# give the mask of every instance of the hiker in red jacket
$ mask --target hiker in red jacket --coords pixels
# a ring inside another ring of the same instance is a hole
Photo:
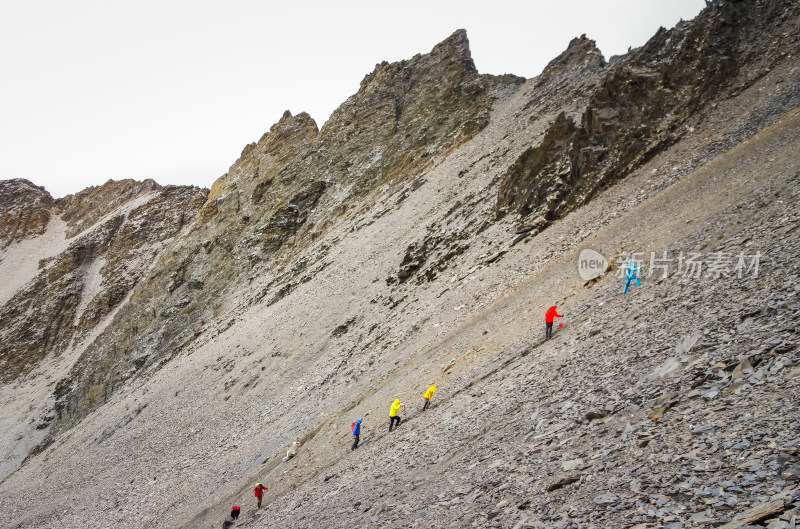
[[[260,509],[262,500],[263,492],[269,488],[260,483],[256,483],[256,484],[253,490],[255,496],[257,500],[257,509]]]
[[[557,313],[556,306],[554,305],[547,309],[545,316],[546,328],[546,340],[550,339],[552,332],[553,326],[553,322],[555,317],[564,317]]]

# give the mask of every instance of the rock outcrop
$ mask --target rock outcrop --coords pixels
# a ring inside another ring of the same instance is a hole
[[[0,181],[0,228],[0,249],[4,249],[14,242],[18,242],[26,238],[42,235],[45,231],[49,221],[53,198],[45,189],[23,179]]]
[[[39,271],[35,279],[16,292],[0,310],[0,317],[4,323],[0,335],[0,363],[3,381],[8,382],[30,371],[47,355],[57,356],[92,332],[102,319],[114,311],[149,268],[153,260],[170,240],[176,236],[198,209],[205,197],[200,189],[188,187],[162,187],[154,182],[110,181],[102,186],[54,201],[39,200],[25,208],[33,208],[35,213],[26,218],[49,218],[55,215],[65,223],[66,248],[62,253],[41,260],[38,264]],[[40,232],[44,229],[38,220],[34,224]]]
[[[539,229],[589,200],[599,190],[628,174],[680,138],[686,132],[688,120],[700,117],[720,100],[740,91],[765,72],[793,46],[795,36],[783,30],[793,27],[777,2],[759,2],[752,7],[740,2],[723,2],[713,13],[690,24],[683,23],[671,30],[661,29],[648,43],[609,67],[588,102],[579,120],[560,114],[553,123],[542,142],[526,150],[503,177],[498,193],[498,213],[515,213],[525,225]],[[555,71],[580,65],[602,66],[603,62],[590,41],[583,38],[572,41],[568,50],[546,68],[539,83],[550,81]],[[767,44],[762,27],[787,25],[783,29],[771,32],[775,40]],[[743,65],[747,65],[747,73],[740,76]]]

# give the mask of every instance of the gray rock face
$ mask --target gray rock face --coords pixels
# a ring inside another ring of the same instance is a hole
[[[763,38],[759,28],[772,23],[777,9],[771,4],[743,10],[741,5],[734,2],[720,5],[714,13],[669,31],[663,29],[644,46],[618,61],[604,71],[579,120],[559,114],[548,130],[542,142],[526,150],[504,175],[498,193],[497,209],[500,216],[512,211],[523,218],[530,217],[539,231],[545,224],[537,219],[549,222],[589,200],[602,187],[626,174],[678,140],[685,130],[684,124],[702,108],[715,103],[723,93],[738,93],[746,80],[739,73],[742,63],[763,68],[772,60],[758,51]],[[540,79],[540,84],[553,83],[554,71],[579,67],[588,70],[601,68],[605,63],[591,41],[584,38],[571,41],[569,49],[546,68]],[[748,21],[742,25],[740,16]]]
[[[796,385],[800,371],[797,328],[800,289],[797,200],[800,194],[797,130],[800,126],[800,6],[795,2],[727,2],[710,5],[696,20],[659,32],[647,45],[607,64],[589,39],[579,38],[536,79],[479,75],[461,30],[426,54],[376,68],[320,130],[307,114],[287,113],[241,156],[209,191],[130,182],[110,183],[52,204],[45,228],[9,229],[2,266],[22,247],[41,256],[42,268],[31,272],[4,305],[0,430],[0,508],[13,527],[216,527],[232,505],[244,505],[239,524],[254,527],[679,527],[796,523],[799,472]],[[621,295],[620,257],[643,252],[642,285]],[[609,261],[606,273],[584,282],[574,265],[587,246]],[[550,340],[543,341],[542,312],[554,303],[565,316]],[[44,192],[16,182],[31,193],[14,218],[35,218],[26,209],[47,209]],[[388,433],[388,406],[396,397],[405,402],[402,425]],[[363,418],[359,448],[351,451],[350,424]],[[269,485],[261,510],[255,510],[254,482]],[[64,244],[51,254],[36,246],[39,237]],[[28,501],[56,482],[51,502]],[[437,383],[431,406],[422,412],[422,393]],[[686,262],[690,253],[704,263],[692,273]],[[283,461],[293,440],[303,448]],[[661,275],[658,255],[670,263]]]
[[[336,111],[320,132],[307,114],[293,116],[288,112],[256,143],[246,147],[240,158],[212,188],[196,222],[186,235],[156,265],[117,316],[123,324],[112,327],[89,347],[73,373],[62,381],[56,392],[58,417],[53,433],[64,431],[109,397],[131,373],[175,355],[194,340],[197,321],[213,321],[214,306],[220,303],[225,289],[233,289],[278,264],[294,260],[291,270],[279,275],[256,295],[275,303],[318,272],[324,252],[295,260],[332,226],[348,217],[348,212],[381,186],[404,186],[432,163],[434,157],[467,141],[486,125],[496,90],[517,88],[524,80],[510,75],[500,78],[478,74],[471,59],[465,31],[458,31],[427,54],[399,63],[382,63],[362,81],[360,90]],[[87,399],[93,387],[98,397]]]
[[[204,198],[204,193],[196,188],[171,186],[164,188],[152,182],[111,181],[103,186],[65,197],[54,202],[46,200],[40,203],[50,205],[37,218],[56,216],[66,224],[65,236],[70,240],[65,250],[38,263],[39,273],[32,281],[14,294],[0,309],[0,316],[4,323],[0,333],[0,378],[8,382],[33,369],[46,355],[57,355],[66,350],[73,340],[79,340],[87,335],[122,302],[150,266],[152,260],[162,249],[164,241],[177,235],[188,221],[187,209],[196,211]],[[25,208],[38,208],[38,203]]]
[[[53,199],[51,195],[45,190],[24,179],[0,180],[0,249],[4,249],[14,242],[18,242],[26,238],[33,237],[44,233],[50,218]]]

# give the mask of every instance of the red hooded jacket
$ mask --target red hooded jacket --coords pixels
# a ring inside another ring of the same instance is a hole
[[[558,314],[555,306],[551,306],[546,312],[545,316],[545,320],[546,322],[550,323],[554,321],[554,317],[562,317],[562,315]]]
[[[259,483],[254,487],[253,491],[255,495],[255,496],[260,498],[263,494],[263,491],[268,489],[266,487],[260,483]]]

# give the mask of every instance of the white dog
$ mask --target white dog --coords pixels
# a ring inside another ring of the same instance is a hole
[[[295,441],[287,451],[286,455],[283,459],[284,462],[287,461],[295,456],[297,452],[297,450],[300,445],[299,441]]]

